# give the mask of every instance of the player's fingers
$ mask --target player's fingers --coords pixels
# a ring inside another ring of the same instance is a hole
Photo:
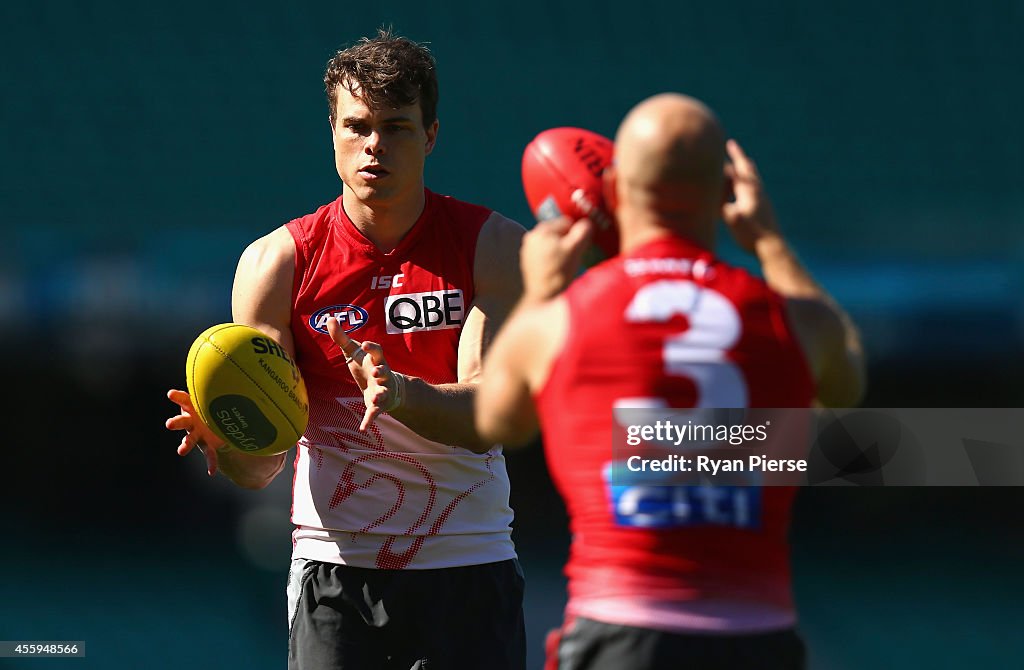
[[[370,361],[375,365],[381,365],[385,363],[383,348],[377,343],[369,341],[364,341],[359,347],[370,357]]]
[[[574,224],[574,220],[567,216],[563,216],[551,220],[552,230],[560,235],[564,235],[571,229]]]
[[[361,369],[363,361],[367,357],[367,353],[360,348],[353,350],[351,355],[346,354],[346,363],[350,364],[350,369],[354,369],[351,366],[354,365],[356,370]]]
[[[722,207],[722,220],[728,225],[733,225],[738,221],[739,215],[739,211],[737,205],[734,203],[725,202]]]
[[[561,236],[567,232],[572,224],[572,221],[567,217],[561,216],[554,218],[545,220],[537,223],[531,232],[535,232],[539,235]]]
[[[172,389],[167,392],[167,397],[173,402],[189,412],[194,414],[194,409],[189,394],[184,391],[176,389]]]
[[[726,142],[726,152],[728,157],[733,164],[739,166],[741,170],[750,162],[745,152],[735,139],[730,138]]]
[[[575,224],[573,228],[567,236],[571,236],[572,243],[568,250],[569,254],[568,266],[567,268],[574,276],[582,263],[583,256],[589,244],[592,235],[593,227],[590,221],[586,219],[582,219]]]
[[[184,456],[188,454],[198,446],[198,440],[194,432],[186,432],[177,450],[179,455]]]
[[[192,416],[185,414],[180,414],[170,418],[165,421],[165,427],[169,430],[192,430],[194,423]]]
[[[736,180],[737,176],[735,167],[730,163],[726,163],[723,167],[723,171],[725,176],[728,180]]]
[[[208,467],[208,474],[211,478],[217,473],[219,464],[217,450],[214,448],[207,446],[204,450],[204,454],[206,458]]]
[[[328,318],[327,323],[328,333],[347,358],[351,358],[359,349],[359,343],[348,336],[341,324],[339,319],[335,318]]]
[[[757,181],[761,179],[755,163],[747,155],[737,141],[733,139],[729,139],[726,144],[726,149],[730,159],[735,167],[737,176],[742,179],[751,179]]]
[[[382,408],[387,405],[390,394],[389,389],[384,386],[380,386],[375,391],[371,403],[374,407]]]
[[[343,349],[350,339],[344,331],[344,329],[337,318],[327,318],[327,326],[328,334],[337,345]]]
[[[728,163],[723,167],[724,179],[723,187],[724,191],[723,198],[723,202],[726,203],[734,202],[736,197],[735,189],[737,180],[734,167]]]
[[[565,234],[563,238],[563,244],[569,251],[573,252],[584,247],[590,239],[593,228],[592,224],[589,219],[584,218],[574,222]]]
[[[732,202],[727,201],[725,204],[731,206],[731,209],[737,216],[744,212],[748,212],[756,206],[760,191],[760,183],[756,177],[752,178],[748,175],[744,176],[734,167],[732,172],[734,176],[731,180]]]
[[[381,408],[375,405],[367,408],[364,414],[362,422],[359,428],[360,432],[365,432],[381,412]]]
[[[345,357],[346,363],[350,364],[354,363],[357,368],[361,366],[363,361],[367,354],[363,349],[360,342],[349,337],[337,319],[328,319],[328,329],[333,341],[337,344]]]

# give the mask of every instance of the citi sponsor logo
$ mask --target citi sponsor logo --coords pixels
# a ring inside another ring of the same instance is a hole
[[[465,318],[463,293],[461,289],[392,295],[387,298],[385,309],[387,333],[394,334],[420,331],[459,328],[463,323]]]
[[[368,319],[368,312],[361,307],[349,304],[340,304],[321,309],[309,317],[309,326],[314,330],[325,334],[328,333],[327,326],[328,319],[337,318],[347,334],[354,331],[365,325]]]

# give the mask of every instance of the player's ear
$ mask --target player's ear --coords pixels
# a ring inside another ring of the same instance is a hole
[[[602,193],[605,205],[607,209],[610,213],[614,214],[618,207],[617,186],[617,174],[614,161],[605,168],[602,174]]]
[[[439,126],[439,120],[435,119],[431,125],[425,129],[427,137],[425,155],[429,155],[432,151],[435,145]]]

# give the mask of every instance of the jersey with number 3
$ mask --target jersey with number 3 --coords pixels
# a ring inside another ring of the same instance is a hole
[[[569,511],[573,538],[568,566],[569,590],[568,617],[581,616],[610,623],[675,631],[753,632],[784,629],[796,624],[790,582],[787,530],[795,490],[788,487],[725,486],[615,487],[609,476],[616,408],[641,407],[689,408],[808,407],[815,389],[809,369],[786,315],[783,299],[747,271],[722,263],[709,252],[679,237],[664,237],[591,269],[566,291],[570,324],[565,345],[537,399],[548,464]]]

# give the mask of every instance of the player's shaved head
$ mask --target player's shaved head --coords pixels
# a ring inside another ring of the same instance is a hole
[[[679,232],[703,238],[711,234],[721,206],[724,183],[725,133],[714,113],[700,101],[682,94],[666,93],[646,99],[631,110],[619,127],[615,143],[616,192],[619,204],[631,211],[626,220],[638,218],[655,219]]]
[[[720,182],[723,174],[725,136],[720,124],[710,109],[696,99],[678,94],[666,93],[649,98],[632,109],[621,124],[616,137],[616,162],[621,176],[637,188],[656,189],[666,184],[703,184]]]

